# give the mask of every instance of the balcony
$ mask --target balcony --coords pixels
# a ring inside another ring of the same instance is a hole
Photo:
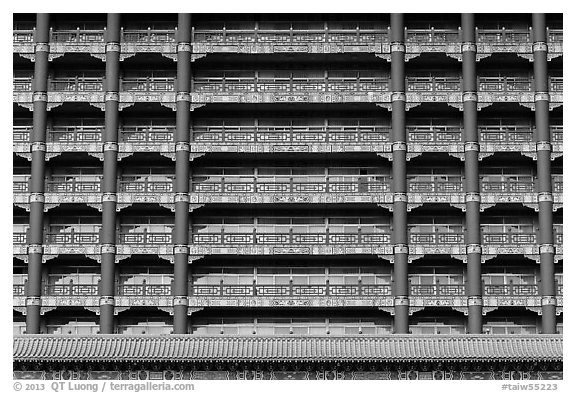
[[[282,76],[280,72],[268,77],[247,71],[227,71],[203,76],[196,76],[192,82],[191,99],[193,105],[203,105],[211,103],[281,103],[285,102],[322,103],[335,103],[356,102],[373,103],[390,106],[391,96],[388,76],[378,71],[345,71],[312,73],[296,72]],[[503,76],[479,76],[478,81],[478,102],[480,108],[499,102],[513,102],[530,107],[534,106],[533,81],[531,77]],[[443,102],[456,107],[462,107],[461,77],[409,76],[406,80],[408,109],[426,102]],[[175,109],[174,77],[127,77],[121,80],[120,109],[142,102],[154,102]],[[48,103],[49,108],[68,102],[86,102],[99,108],[104,108],[103,78],[99,77],[52,78],[49,82]],[[13,102],[32,109],[32,79],[28,77],[14,78]],[[552,108],[563,104],[563,77],[550,77],[550,104]]]
[[[328,22],[323,25],[302,27],[297,24],[287,23],[283,26],[263,28],[253,22],[251,26],[232,28],[227,27],[213,28],[192,27],[192,54],[200,57],[210,53],[233,53],[256,54],[291,53],[373,53],[389,60],[390,54],[390,36],[389,27],[365,27],[355,23],[338,26]],[[530,28],[511,29],[507,28],[498,29],[476,28],[477,55],[479,59],[489,56],[494,53],[513,53],[528,59],[532,59],[532,32]],[[462,37],[460,28],[438,29],[418,29],[406,28],[405,33],[406,52],[408,60],[423,53],[443,53],[456,58],[461,56],[461,45]],[[159,53],[176,61],[176,29],[121,29],[121,60],[133,56],[137,53]],[[51,29],[50,46],[51,58],[59,57],[66,53],[87,53],[99,59],[105,60],[104,30],[88,30],[80,29],[55,31]],[[34,53],[34,30],[13,30],[13,44],[14,52],[32,60]],[[561,56],[563,49],[563,29],[547,29],[548,53],[549,58]]]
[[[190,281],[188,289],[188,302],[190,307],[363,307],[393,307],[393,284],[365,284],[359,280],[357,284],[335,284],[327,280],[322,284],[296,284],[291,281],[287,284],[259,284],[255,281],[251,284],[209,284],[194,284]],[[467,307],[467,292],[464,284],[437,284],[409,284],[409,290],[411,307]],[[483,284],[483,301],[485,307],[540,307],[541,296],[537,284],[511,284]],[[172,301],[172,284],[150,284],[145,282],[138,284],[117,284],[116,289],[115,302],[117,306],[128,307],[147,307],[170,306]],[[72,306],[98,306],[100,295],[99,284],[76,284],[71,281],[67,284],[44,284],[42,296],[42,304],[47,307]],[[13,307],[25,307],[26,288],[27,284],[13,284]],[[562,306],[562,285],[557,285],[557,295]]]
[[[482,158],[497,152],[519,152],[534,159],[537,159],[536,148],[535,126],[529,124],[521,125],[504,125],[506,124],[495,125],[479,124],[480,157]],[[563,155],[563,125],[550,124],[552,151],[552,159]]]

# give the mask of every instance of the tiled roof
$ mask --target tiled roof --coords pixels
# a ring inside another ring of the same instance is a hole
[[[260,361],[303,360],[312,361],[334,360],[349,361],[400,361],[423,360],[536,360],[548,361],[562,360],[562,335],[529,335],[505,336],[501,335],[417,336],[408,335],[347,337],[220,337],[202,337],[185,335],[135,336],[109,335],[87,336],[21,335],[14,338],[13,357],[15,361],[130,361],[147,359],[178,361],[235,360]]]

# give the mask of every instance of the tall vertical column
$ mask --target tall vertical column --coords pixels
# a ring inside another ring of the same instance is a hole
[[[393,231],[395,296],[394,301],[395,316],[394,321],[394,333],[409,333],[409,302],[408,267],[407,220],[406,153],[407,152],[405,122],[405,56],[404,33],[404,14],[391,14],[391,80],[392,102],[392,147],[393,161],[392,165],[393,179]]]
[[[106,69],[105,92],[105,129],[103,137],[103,152],[104,156],[102,190],[102,218],[101,241],[101,267],[100,298],[100,334],[114,334],[114,311],[115,277],[116,233],[117,176],[118,142],[119,114],[119,74],[120,34],[120,14],[108,14],[107,18],[106,39]]]
[[[174,137],[175,145],[176,162],[174,192],[175,213],[174,240],[174,268],[173,307],[174,311],[173,332],[177,334],[187,334],[188,284],[188,275],[189,209],[190,124],[190,96],[191,74],[191,15],[182,13],[178,15],[177,48],[177,111],[176,128]]]
[[[480,214],[479,163],[479,150],[477,120],[477,91],[475,25],[474,14],[462,14],[461,18],[462,28],[462,57],[464,138],[465,162],[465,187],[466,221],[467,282],[468,322],[468,333],[479,335],[482,331],[482,304],[481,249]]]
[[[553,197],[551,185],[551,149],[549,123],[549,106],[547,52],[546,21],[545,14],[532,14],[532,20],[535,96],[536,147],[537,151],[538,199],[540,270],[540,288],[542,311],[542,333],[556,333],[556,303],[554,273],[554,241],[552,212],[553,208]]]
[[[28,251],[28,273],[26,303],[26,333],[31,334],[40,333],[40,317],[42,286],[43,227],[44,215],[44,198],[47,108],[48,57],[49,49],[49,14],[37,14],[36,22],[34,78],[33,89],[33,132],[31,138],[31,158],[32,156],[30,187],[30,205]]]

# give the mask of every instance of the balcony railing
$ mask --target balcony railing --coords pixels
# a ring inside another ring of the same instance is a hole
[[[54,193],[94,193],[100,192],[101,186],[101,181],[74,179],[70,179],[65,181],[61,180],[52,180],[46,182],[46,191]]]
[[[193,296],[223,297],[232,296],[293,296],[297,297],[332,296],[392,296],[392,289],[390,285],[370,285],[359,283],[354,285],[334,284],[327,282],[324,284],[312,284],[262,285],[258,284],[236,285],[225,284],[205,285],[191,285],[189,293]]]
[[[117,290],[117,295],[122,296],[172,296],[172,288],[171,284],[154,284],[142,283],[140,284],[122,284],[118,285]]]
[[[487,44],[510,45],[517,45],[520,43],[526,43],[528,44],[532,42],[532,35],[531,30],[525,29],[501,29],[476,29],[476,39],[478,43]]]
[[[488,125],[479,125],[480,138],[480,142],[489,143],[530,143],[534,141],[534,129],[529,125],[513,125],[515,126],[497,125],[492,126]]]
[[[534,284],[511,284],[484,284],[484,295],[487,296],[536,296],[539,294],[538,285]]]
[[[390,181],[378,181],[359,178],[354,181],[338,181],[328,180],[321,182],[301,182],[290,179],[283,181],[269,182],[260,180],[256,178],[252,181],[230,181],[224,178],[218,181],[191,182],[191,192],[204,193],[375,193],[390,192]]]
[[[429,45],[451,43],[459,43],[461,40],[460,35],[460,29],[436,29],[433,28],[429,29],[405,29],[405,39],[407,44]]]
[[[83,29],[67,30],[61,30],[53,31],[51,28],[50,34],[50,38],[51,42],[69,44],[79,44],[102,43],[104,42],[104,30],[87,30]]]
[[[33,127],[31,126],[18,126],[14,125],[13,128],[13,143],[25,143],[30,141],[30,135],[32,131]]]
[[[132,92],[171,92],[175,91],[175,78],[171,77],[124,77],[121,81],[121,91]]]
[[[500,181],[483,179],[480,183],[481,185],[481,192],[494,193],[531,193],[535,192],[535,185],[533,179],[527,180],[520,180],[508,179]]]
[[[121,41],[127,43],[144,44],[153,45],[169,43],[175,43],[176,29],[153,29],[127,30],[121,27]]]
[[[56,143],[97,143],[102,141],[103,130],[103,126],[75,126],[71,125],[69,126],[54,126],[50,129],[48,129],[48,141]]]
[[[13,244],[16,245],[22,245],[27,243],[27,233],[25,232],[13,232]]]
[[[222,29],[217,30],[197,29],[193,31],[193,42],[201,44],[222,45],[256,44],[297,45],[320,44],[329,43],[329,44],[366,45],[373,45],[387,42],[388,38],[388,30],[362,29],[309,29],[305,30],[289,29],[261,29],[255,28],[238,30]]]
[[[14,30],[13,33],[13,43],[16,44],[33,44],[34,40],[34,30]]]
[[[505,93],[532,92],[532,77],[517,77],[497,76],[493,77],[481,76],[478,79],[478,92],[498,92]]]
[[[552,175],[553,192],[556,193],[562,193],[563,191],[563,175]]]
[[[129,245],[140,245],[144,244],[151,245],[168,245],[172,244],[172,233],[156,232],[135,232],[133,233],[118,233],[118,243]]]
[[[457,92],[461,91],[461,82],[460,77],[411,77],[410,76],[406,78],[406,86],[407,92],[430,92],[434,93]]]
[[[95,296],[99,294],[99,284],[84,284],[70,283],[68,284],[50,284],[44,285],[44,295],[51,296]]]
[[[49,91],[60,92],[74,93],[97,92],[103,92],[103,77],[71,77],[69,78],[55,78],[49,80]]]
[[[563,30],[561,29],[548,29],[548,42],[551,43],[563,43]]]
[[[26,284],[13,284],[13,296],[26,296]]]
[[[324,233],[228,233],[203,232],[191,234],[191,243],[197,245],[331,245],[346,244],[375,245],[390,244],[392,236],[388,233]]]
[[[466,295],[466,290],[464,284],[443,284],[438,283],[434,284],[410,284],[410,292],[411,296],[454,296],[461,296]]]
[[[123,176],[118,185],[119,192],[132,193],[169,193],[173,191],[173,184],[171,180],[159,181],[158,180],[152,181],[147,179],[143,179],[138,177],[133,177],[131,180],[128,176]]]
[[[460,245],[464,243],[464,233],[460,232],[435,232],[422,231],[418,232],[413,232],[409,233],[409,244],[441,244],[445,245],[454,244],[460,244]],[[463,227],[454,227],[454,230],[458,229],[463,230]]]
[[[439,193],[443,194],[450,193],[456,193],[463,192],[464,189],[463,186],[462,178],[458,176],[454,176],[447,180],[439,176],[439,179],[422,181],[417,179],[408,179],[408,191],[411,193]]]
[[[482,240],[483,244],[500,245],[504,245],[508,246],[513,245],[537,245],[537,232],[519,233],[498,233],[495,232],[491,233],[482,233]]]
[[[385,126],[210,126],[194,125],[192,131],[192,141],[207,143],[273,143],[277,144],[310,143],[369,143],[389,142],[389,127]]]
[[[442,144],[459,143],[463,141],[462,132],[462,126],[441,126],[437,125],[421,126],[423,125],[414,126],[408,125],[406,128],[408,135],[408,143],[415,143],[431,145]]]
[[[32,90],[32,78],[30,77],[14,77],[13,80],[13,91],[16,92],[31,92]]]
[[[13,192],[14,194],[27,193],[29,189],[29,185],[28,181],[13,181]]]
[[[176,126],[128,126],[124,125],[120,130],[120,141],[125,143],[138,144],[173,143],[173,136]]]
[[[45,235],[45,244],[53,244],[66,245],[71,244],[75,245],[90,244],[98,244],[99,242],[100,236],[99,232],[76,232],[73,230],[69,232],[54,232],[48,231]]]

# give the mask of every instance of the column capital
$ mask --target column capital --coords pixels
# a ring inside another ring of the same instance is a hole
[[[392,42],[390,48],[391,52],[400,52],[404,53],[406,51],[406,47],[404,43],[398,42]]]
[[[104,142],[103,145],[103,151],[114,151],[118,152],[118,143],[108,141],[110,142]]]
[[[39,193],[35,192],[36,193],[31,193],[29,196],[29,203],[44,203],[45,201],[45,197],[43,193]]]
[[[174,203],[183,202],[189,203],[190,199],[189,194],[187,193],[176,193],[174,196]]]
[[[539,254],[555,254],[555,248],[553,244],[541,244],[539,247]]]
[[[173,306],[188,306],[188,297],[186,296],[174,296],[173,299]]]
[[[397,244],[393,246],[393,250],[394,254],[408,254],[409,250],[407,245],[405,244]]]
[[[102,194],[102,198],[101,199],[102,203],[107,202],[117,202],[117,194],[115,193],[107,192]]]
[[[48,101],[48,97],[46,92],[34,92],[32,96],[33,101],[39,101],[46,102]]]
[[[410,302],[409,297],[405,296],[395,296],[394,299],[394,306],[409,306],[410,304]]]
[[[117,92],[109,91],[105,93],[104,98],[105,101],[119,101],[119,93]]]
[[[28,254],[41,254],[43,253],[43,249],[41,244],[30,244],[28,247]]]
[[[470,306],[483,306],[483,301],[481,296],[469,296],[467,299],[467,305]]]
[[[479,244],[468,244],[466,247],[466,253],[469,254],[481,254],[482,250],[481,245]]]
[[[31,152],[40,151],[46,152],[46,143],[44,142],[32,142],[31,145]]]
[[[102,244],[100,248],[100,253],[103,254],[116,254],[116,245],[112,244]]]
[[[532,48],[533,52],[543,51],[546,52],[548,51],[548,47],[546,42],[535,42],[534,44],[533,42]]]
[[[41,297],[33,297],[29,296],[31,297],[26,297],[25,302],[26,306],[41,306]]]
[[[101,296],[99,300],[99,305],[102,306],[114,306],[115,304],[115,300],[113,296]]]
[[[550,96],[548,92],[536,92],[534,95],[534,100],[535,102],[540,101],[550,101]]]
[[[551,305],[556,306],[557,304],[557,300],[555,296],[542,296],[541,301],[541,306],[546,306]]]
[[[467,52],[467,51],[471,52],[475,52],[477,51],[477,47],[475,43],[471,42],[464,42],[461,44],[461,48],[462,52]]]

